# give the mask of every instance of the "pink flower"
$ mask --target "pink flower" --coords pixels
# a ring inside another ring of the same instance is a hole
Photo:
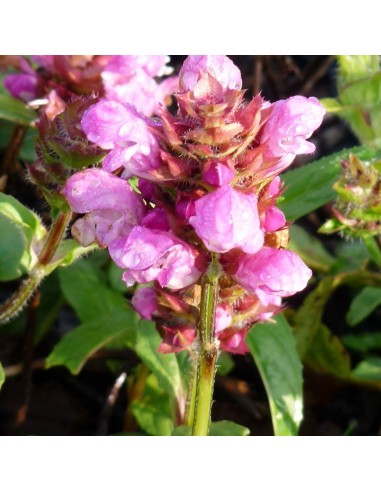
[[[222,186],[231,182],[235,176],[235,171],[223,163],[214,161],[208,163],[204,168],[202,173],[202,177],[205,182],[213,185],[214,186]]]
[[[116,102],[103,99],[98,103],[93,105],[85,112],[81,122],[83,130],[89,140],[104,149],[112,149],[105,158],[103,162],[103,168],[109,172],[113,172],[121,167],[125,168],[124,177],[129,177],[135,175],[143,177],[149,176],[150,171],[159,167],[159,146],[146,121],[136,113],[133,108]]]
[[[222,331],[229,327],[232,321],[232,308],[230,305],[226,304],[219,304],[216,309],[216,325],[215,329],[217,334]]]
[[[252,255],[243,255],[238,262],[238,267],[234,277],[240,284],[250,292],[256,293],[264,307],[270,304],[276,304],[274,301],[274,296],[290,296],[305,288],[312,274],[311,270],[307,267],[297,254],[288,250],[265,247],[256,254]]]
[[[179,92],[182,93],[194,90],[199,80],[207,73],[216,79],[224,89],[232,89],[239,90],[242,86],[242,81],[240,71],[228,57],[211,55],[212,56],[188,56],[184,62],[179,74]]]
[[[145,283],[157,280],[161,286],[176,290],[189,286],[201,277],[201,273],[196,266],[196,256],[192,247],[168,232],[159,230],[151,230],[144,227],[135,226],[127,237],[118,239],[111,244],[109,248],[110,255],[117,265],[128,270],[122,276],[127,285],[131,285],[135,282]]]
[[[102,246],[106,246],[119,237],[124,236],[130,232],[131,228],[142,220],[145,212],[144,204],[140,196],[134,192],[128,182],[100,169],[92,168],[75,174],[69,178],[62,191],[72,210],[79,213],[86,213],[85,217],[77,220],[72,228],[73,235],[82,245],[88,245],[95,241]]]
[[[171,70],[166,65],[169,58],[165,56],[158,55],[144,56],[122,55],[123,56],[113,56],[105,68],[102,73],[103,84],[105,89],[106,97],[124,103],[131,104],[140,112],[146,116],[150,116],[157,111],[159,104],[164,104],[164,100],[167,94],[165,88],[160,86],[152,77],[168,74]],[[166,86],[171,91],[173,87],[169,86],[167,82]]]
[[[241,354],[247,353],[249,350],[246,344],[245,339],[248,329],[228,328],[218,333],[218,337],[220,344],[221,349],[232,353]]]
[[[151,287],[144,287],[137,290],[134,294],[131,300],[132,305],[134,308],[143,319],[152,320],[152,316],[154,312],[158,310],[157,295],[155,289]]]
[[[279,172],[289,165],[298,154],[308,154],[315,151],[315,145],[306,141],[321,124],[325,113],[324,109],[320,102],[314,97],[306,98],[302,96],[295,96],[288,99],[275,102],[271,106],[272,110],[271,115],[265,126],[260,140],[260,144],[265,144],[267,149],[266,157],[281,157],[282,159],[278,171]]]
[[[220,253],[226,252],[234,248],[240,248],[247,253],[255,253],[263,246],[263,234],[260,227],[257,205],[257,197],[253,194],[247,195],[235,190],[227,184],[217,190],[206,195],[195,202],[195,215],[189,219],[190,224],[195,228],[197,234],[203,241],[209,250]]]
[[[40,81],[39,77],[35,74],[26,74],[22,73],[18,74],[7,75],[4,79],[4,87],[9,91],[12,96],[25,102],[29,102],[39,97],[40,91]]]

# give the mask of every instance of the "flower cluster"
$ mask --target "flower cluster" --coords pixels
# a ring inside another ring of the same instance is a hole
[[[253,322],[269,319],[281,309],[282,299],[304,289],[312,273],[294,252],[287,250],[288,232],[286,219],[275,203],[283,188],[278,174],[291,164],[296,155],[314,152],[315,146],[306,140],[322,122],[324,111],[317,99],[297,96],[271,104],[258,95],[245,104],[240,72],[230,59],[224,56],[190,56],[183,63],[175,96],[179,108],[174,116],[162,105],[158,111],[159,119],[150,120],[120,99],[102,99],[88,108],[82,116],[82,128],[90,142],[107,152],[102,168],[93,168],[78,172],[67,181],[62,192],[73,211],[84,215],[73,224],[72,234],[83,244],[97,243],[108,250],[115,263],[125,270],[123,278],[129,287],[136,282],[150,285],[137,290],[131,303],[143,318],[155,320],[163,339],[160,351],[170,352],[191,348],[195,338],[202,279],[212,258],[217,258],[220,269],[218,283],[219,292],[216,316],[216,332],[221,349],[243,354],[247,349],[244,339]],[[137,192],[127,180],[133,176],[138,176]]]
[[[133,104],[143,115],[150,116],[156,112],[167,96],[172,94],[177,84],[177,77],[168,78],[159,84],[155,81],[155,77],[171,74],[171,69],[166,65],[169,59],[165,56],[135,56],[131,55],[115,56],[108,55],[98,56],[58,55],[44,55],[46,56],[16,57],[2,57],[2,65],[9,65],[19,73],[7,75],[4,79],[4,84],[11,95],[28,103],[43,104],[45,112],[50,120],[63,111],[67,103],[76,95],[89,95],[93,93],[126,104]]]

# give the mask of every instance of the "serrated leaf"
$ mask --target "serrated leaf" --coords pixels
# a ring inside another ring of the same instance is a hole
[[[366,286],[352,301],[349,310],[346,316],[346,321],[350,326],[354,326],[358,324],[372,313],[376,307],[381,304],[381,288]]]
[[[132,413],[142,430],[153,436],[171,436],[173,429],[173,422],[169,398],[167,393],[161,389],[157,379],[152,373],[147,379],[141,399],[132,401],[130,406]]]
[[[33,122],[37,117],[36,112],[30,108],[26,106],[26,104],[18,100],[7,94],[0,94],[0,118],[20,125],[27,126],[31,126]]]
[[[333,256],[329,254],[319,239],[313,236],[301,227],[295,224],[290,227],[290,234],[291,238],[289,246],[291,250],[296,252],[310,268],[320,271],[327,272],[335,260]]]
[[[342,337],[342,341],[345,346],[353,350],[361,352],[366,352],[370,350],[377,350],[381,349],[381,332],[369,332],[371,333],[356,334],[352,334],[346,335]]]
[[[181,401],[183,397],[183,393],[182,380],[179,365],[175,354],[161,354],[157,350],[161,342],[161,337],[156,331],[154,323],[145,321],[141,321],[137,327],[136,336],[136,343],[135,348],[136,352],[149,369],[154,373],[164,390],[177,399],[177,401]]]
[[[5,380],[5,375],[3,367],[1,363],[0,364],[0,391],[1,389],[1,388]]]
[[[296,348],[291,328],[282,313],[274,318],[275,323],[268,322],[257,324],[248,332],[246,342],[255,361],[264,383],[269,401],[275,435],[296,435],[303,416],[302,367]]]
[[[49,368],[59,365],[63,365],[67,367],[71,373],[78,374],[89,357],[106,345],[122,338],[126,345],[132,345],[135,337],[136,319],[136,315],[133,311],[119,312],[114,311],[111,317],[110,313],[100,315],[81,324],[72,331],[65,335],[55,347],[46,360],[46,367]]]
[[[350,357],[348,353],[338,337],[335,336],[324,324],[320,324],[319,328],[303,360],[310,368],[318,372],[331,375],[345,379],[349,377],[351,368]]]
[[[21,261],[23,256],[26,243],[25,238],[20,229],[16,224],[12,222],[6,217],[0,214],[0,281],[9,281],[17,278],[22,274]]]

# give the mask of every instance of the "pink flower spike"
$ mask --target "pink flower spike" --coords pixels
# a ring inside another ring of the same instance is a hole
[[[234,248],[238,248],[247,253],[255,253],[263,246],[263,233],[260,229],[260,225],[257,206],[257,197],[253,194],[247,195],[235,190],[227,184],[217,190],[204,196],[195,202],[196,215],[189,219],[190,224],[195,228],[196,232],[210,251],[221,253],[226,252]]]
[[[235,172],[230,168],[226,165],[220,162],[210,162],[203,170],[202,177],[205,182],[214,186],[222,186],[231,182],[235,176]]]
[[[158,310],[157,295],[155,289],[151,287],[144,287],[137,290],[134,294],[131,300],[132,305],[134,308],[143,319],[152,320],[153,313]]]
[[[297,254],[288,250],[265,247],[254,255],[244,255],[239,259],[238,268],[234,276],[237,281],[250,292],[255,293],[265,307],[270,304],[274,304],[274,295],[282,297],[285,296],[290,296],[305,288],[312,274],[311,270],[307,267]]]
[[[145,283],[157,280],[161,286],[176,290],[184,288],[195,282],[201,275],[195,264],[196,256],[193,248],[167,231],[151,230],[144,227],[135,226],[127,237],[121,238],[110,244],[109,251],[112,258],[118,266],[127,269],[122,278],[129,286],[136,282]]]
[[[184,62],[179,74],[179,92],[183,93],[194,90],[198,82],[203,76],[204,74],[208,73],[218,81],[225,90],[230,89],[239,90],[242,86],[241,72],[228,57],[211,55],[212,56],[188,56]]]

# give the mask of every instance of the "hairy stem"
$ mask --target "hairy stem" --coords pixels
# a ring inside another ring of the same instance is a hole
[[[198,327],[198,343],[197,366],[195,377],[195,387],[193,393],[193,404],[192,435],[200,436],[204,436],[208,435],[210,420],[216,367],[216,363],[218,356],[218,341],[215,336],[216,311],[218,298],[218,289],[219,267],[218,259],[217,255],[212,254],[212,260],[202,282],[202,288],[200,310],[200,315]]]
[[[6,322],[11,318],[18,314],[30,299],[46,274],[44,267],[47,266],[53,257],[63,237],[71,218],[71,212],[62,212],[58,217],[51,227],[45,244],[40,254],[36,265],[30,274],[21,284],[19,288],[5,303],[0,306],[0,324]]]

